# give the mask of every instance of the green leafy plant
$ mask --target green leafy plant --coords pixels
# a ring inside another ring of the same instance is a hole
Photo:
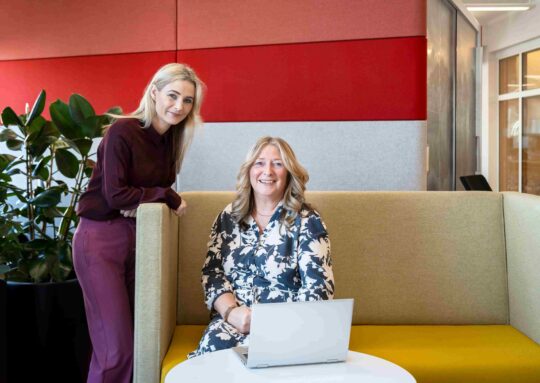
[[[69,105],[60,100],[51,103],[49,109],[51,121],[41,115],[45,107],[46,93],[42,89],[30,111],[18,116],[10,106],[3,109],[0,131],[0,141],[5,143],[8,149],[17,153],[0,153],[0,274],[5,274],[8,280],[38,282],[61,281],[73,276],[72,271],[71,241],[78,219],[75,213],[75,207],[95,164],[90,153],[93,141],[102,136],[103,126],[110,123],[109,116],[96,114],[93,108],[85,98],[77,94],[70,96]],[[113,108],[109,113],[120,113],[119,108]]]

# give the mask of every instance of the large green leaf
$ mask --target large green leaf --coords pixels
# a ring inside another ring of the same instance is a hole
[[[69,149],[70,147],[75,149],[76,151],[76,146],[71,140],[66,138],[65,136],[60,136],[54,143],[54,145],[56,149]]]
[[[6,146],[11,150],[15,151],[20,150],[23,144],[23,141],[16,139],[10,139],[6,141]]]
[[[79,151],[78,147],[77,146],[74,141],[70,139],[65,137],[61,137],[57,142],[57,148],[71,148],[77,151]]]
[[[0,173],[0,181],[2,181],[5,183],[9,183],[12,181],[11,177],[3,173]],[[6,197],[5,198],[5,194],[8,193],[4,190],[3,192],[0,188],[0,201],[4,201]],[[85,173],[86,175],[86,172]]]
[[[57,245],[54,249],[55,253],[53,257],[50,257],[51,261],[50,267],[52,276],[55,281],[62,281],[66,279],[73,268],[72,264],[71,246],[65,241],[57,241]]]
[[[41,116],[37,116],[28,127],[28,135],[26,139],[26,145],[28,146],[30,154],[34,157],[40,157],[50,145],[54,142],[49,135],[49,131],[51,131],[50,124]],[[52,132],[55,133],[55,129],[53,126]]]
[[[29,261],[29,273],[32,278],[34,282],[38,283],[44,281],[48,274],[48,266],[45,258],[40,258]]]
[[[6,168],[6,169],[13,168],[21,164],[23,164],[25,163],[24,159],[21,158],[21,156],[14,158],[8,165]]]
[[[59,225],[58,230],[57,237],[65,239],[67,235],[70,226],[75,214],[74,215],[74,210],[73,206],[70,206],[64,213]]]
[[[92,140],[90,139],[77,139],[73,141],[79,153],[84,156],[88,154],[92,146]]]
[[[79,161],[75,155],[70,152],[66,149],[56,149],[55,159],[56,163],[59,170],[63,175],[69,178],[75,178],[78,172],[79,168]]]
[[[106,114],[122,115],[123,113],[122,108],[119,106],[114,106],[107,110]]]
[[[25,175],[27,173],[23,172],[20,168],[12,168],[7,171],[4,173],[10,176],[16,175],[17,174],[21,174]]]
[[[0,173],[0,181],[4,181],[5,183],[9,183],[12,181],[11,177],[6,174],[2,173]],[[7,192],[0,189],[0,201],[3,201],[5,197],[4,198],[4,194]],[[86,170],[85,173],[86,175]]]
[[[48,121],[46,121],[46,123],[42,131],[42,134],[48,137],[52,137],[56,138],[60,137],[60,132],[54,122]]]
[[[72,118],[77,124],[81,124],[87,119],[91,117],[95,116],[95,112],[93,108],[87,100],[82,96],[78,94],[72,94],[69,100],[69,108],[70,114]]]
[[[36,207],[43,207],[45,208],[55,206],[60,202],[61,196],[61,191],[57,188],[50,188],[40,193],[29,202]]]
[[[46,92],[42,89],[36,100],[33,106],[31,111],[28,116],[26,123],[27,126],[32,124],[33,120],[40,115],[43,111],[45,103],[46,96]]]
[[[69,188],[67,184],[63,180],[55,179],[56,180],[52,180],[58,185],[54,187],[57,187],[61,189],[61,190],[65,191],[69,190]]]
[[[2,115],[2,122],[4,126],[5,126],[15,125],[23,128],[24,124],[11,107],[7,107],[3,110]]]
[[[17,158],[15,156],[8,154],[0,154],[0,171],[4,171],[12,161],[13,161]]]
[[[85,137],[91,138],[100,137],[102,136],[102,127],[107,123],[107,119],[103,116],[93,116],[80,123],[81,129]]]
[[[32,175],[43,180],[47,180],[49,176],[49,171],[47,167],[46,166],[50,160],[52,156],[46,156],[41,159],[37,165],[33,170]]]
[[[44,208],[42,209],[42,213],[45,217],[50,218],[58,218],[63,216],[63,212],[58,209],[57,207],[52,207],[50,208]]]
[[[26,195],[26,191],[24,190],[25,191],[13,189],[13,195],[17,197],[23,204],[26,204],[28,201]],[[26,213],[26,209],[23,209],[24,211],[21,215],[25,216],[23,215]]]
[[[51,265],[50,266],[50,270],[51,276],[53,281],[57,282],[61,282],[67,280],[72,270],[73,269],[72,264],[64,264],[58,260]]]
[[[0,133],[0,142],[3,142],[9,140],[13,140],[18,138],[17,134],[13,131],[11,129],[5,128]]]
[[[26,139],[27,142],[31,141],[37,137],[41,136],[43,133],[43,129],[47,121],[41,116],[37,116],[27,128],[28,136]]]
[[[81,138],[83,137],[82,133],[71,116],[70,113],[69,106],[61,100],[58,100],[50,105],[49,109],[51,117],[54,123],[62,135],[70,139]]]
[[[48,241],[44,239],[37,239],[26,242],[25,245],[24,243],[25,248],[32,250],[42,250],[46,249],[49,245],[49,241]]]
[[[64,137],[60,139],[63,142],[69,147],[73,149],[83,156],[88,154],[91,148],[92,144],[92,139],[84,138],[77,139],[71,140]]]
[[[37,143],[34,145],[30,146],[29,150],[30,154],[34,157],[39,157],[43,155],[43,154],[49,146],[50,145],[45,139],[43,142]]]

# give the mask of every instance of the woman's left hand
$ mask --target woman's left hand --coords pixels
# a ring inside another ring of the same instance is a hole
[[[137,213],[137,209],[134,209],[130,210],[120,210],[120,212],[124,217],[129,218],[135,218]]]

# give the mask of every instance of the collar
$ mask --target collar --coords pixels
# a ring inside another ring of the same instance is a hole
[[[146,132],[147,136],[150,140],[152,142],[156,145],[161,145],[165,143],[167,141],[171,131],[171,129],[170,129],[165,133],[161,136],[157,131],[153,126],[154,125],[151,125],[147,128],[143,130]]]

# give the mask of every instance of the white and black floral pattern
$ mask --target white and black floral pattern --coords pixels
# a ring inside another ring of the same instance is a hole
[[[197,350],[189,354],[190,358],[204,353],[232,347],[247,343],[247,337],[236,330],[233,326],[224,322],[222,318],[213,308],[214,301],[223,293],[233,293],[239,305],[251,306],[255,302],[260,303],[294,301],[307,301],[333,299],[334,283],[330,253],[330,243],[325,226],[317,212],[304,206],[292,225],[288,227],[279,220],[285,211],[281,202],[263,232],[261,233],[254,219],[249,215],[239,226],[231,217],[231,205],[227,206],[218,216],[213,225],[208,246],[208,253],[202,271],[202,282],[207,306],[211,313],[211,321],[204,333]]]

